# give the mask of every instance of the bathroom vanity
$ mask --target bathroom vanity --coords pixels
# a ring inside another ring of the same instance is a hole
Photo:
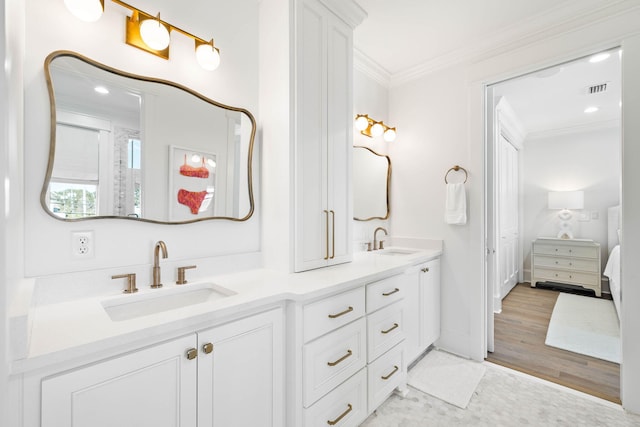
[[[439,250],[390,250],[356,253],[352,263],[301,273],[286,274],[267,270],[253,270],[200,280],[186,285],[166,285],[161,289],[142,288],[137,294],[121,294],[111,286],[109,294],[75,297],[70,283],[68,299],[59,294],[54,301],[34,282],[31,302],[24,312],[29,353],[13,363],[13,374],[23,383],[24,427],[143,425],[180,426],[305,426],[324,425],[357,426],[395,390],[405,390],[407,365],[439,337]],[[175,300],[179,301],[165,309],[158,308]]]

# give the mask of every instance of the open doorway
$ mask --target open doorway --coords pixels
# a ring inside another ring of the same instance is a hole
[[[611,269],[608,262],[618,242],[621,169],[621,52],[616,48],[492,85],[486,89],[487,109],[487,333],[488,360],[610,400],[619,401],[619,374],[620,352],[608,351],[619,345],[618,287],[610,285]],[[587,315],[581,318],[578,312],[587,310]],[[617,332],[617,341],[609,339]]]

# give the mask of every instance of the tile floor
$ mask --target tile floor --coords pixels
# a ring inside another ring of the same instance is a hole
[[[487,370],[465,410],[459,408],[412,388],[406,398],[393,395],[372,415],[360,427],[418,427],[441,426],[546,426],[604,426],[611,427],[640,426],[640,415],[633,415],[625,412],[618,405],[486,362]]]

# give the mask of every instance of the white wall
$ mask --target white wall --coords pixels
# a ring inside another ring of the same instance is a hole
[[[486,296],[484,287],[485,263],[483,190],[484,186],[484,86],[618,45],[637,32],[640,11],[636,6],[623,13],[602,17],[578,28],[568,22],[565,33],[555,27],[553,37],[540,34],[526,40],[514,41],[507,47],[501,46],[496,55],[469,63],[462,62],[390,89],[390,108],[397,127],[403,131],[403,142],[393,146],[390,152],[395,165],[392,189],[394,200],[391,222],[394,234],[430,238],[441,238],[445,241],[442,262],[442,334],[438,344],[445,349],[480,360],[485,356],[485,341],[484,333]],[[628,327],[625,337],[623,383],[633,383],[633,392],[623,391],[623,402],[631,411],[640,412],[640,334],[631,325],[640,321],[640,313],[627,310],[622,324]],[[445,172],[456,163],[470,171],[467,185],[469,222],[464,226],[449,226],[443,222]],[[624,52],[623,61],[633,61],[634,67],[627,67],[625,93],[634,90],[632,97],[627,94],[626,101],[640,104],[638,83],[640,62],[640,45],[635,42],[635,48]],[[640,112],[635,108],[635,116],[626,115],[633,124],[623,122],[626,145],[640,136],[637,120],[630,117],[640,117]],[[640,291],[626,292],[623,285],[623,301],[640,301]],[[640,205],[624,208],[628,218],[640,215]],[[628,185],[639,180],[638,173],[627,171],[624,178]],[[625,166],[638,170],[634,164],[640,157],[638,152],[632,161],[625,152]],[[629,284],[640,281],[636,274],[623,273],[623,280]],[[636,245],[631,252],[637,258],[640,253],[640,246]],[[636,241],[640,243],[640,227],[635,232]]]
[[[531,242],[538,237],[555,237],[559,230],[558,212],[547,209],[547,196],[549,191],[563,191],[584,190],[584,210],[574,211],[571,223],[574,237],[592,239],[601,244],[603,270],[608,256],[607,237],[607,208],[619,204],[621,153],[621,137],[619,128],[612,127],[592,131],[558,135],[532,139],[525,139],[525,148],[523,152],[523,169],[522,173],[524,197],[524,218],[523,231],[525,280],[530,280],[530,260]],[[578,221],[581,212],[589,215],[589,221]],[[593,212],[597,213],[598,219],[590,219]]]
[[[353,119],[358,114],[368,114],[370,118],[381,121],[394,128],[395,124],[389,114],[388,87],[357,68],[354,72],[354,110]],[[354,233],[354,252],[365,250],[366,242],[372,242],[374,230],[379,226],[383,227],[392,235],[392,231],[389,220],[354,221],[353,227]],[[367,147],[380,154],[388,155],[391,145],[402,142],[402,131],[398,129],[398,137],[393,143],[385,142],[382,136],[371,138],[361,134],[354,126],[353,133],[353,145]],[[393,181],[395,172],[393,158],[391,158],[392,172],[391,180]],[[382,232],[378,232],[378,239],[387,240]],[[390,193],[392,208],[394,194]],[[391,210],[391,218],[393,215],[393,210]]]
[[[166,61],[123,43],[125,18],[131,12],[112,2],[105,2],[105,13],[97,23],[84,23],[72,16],[61,1],[27,0],[26,4],[26,48],[24,88],[26,118],[24,147],[28,165],[25,175],[25,276],[34,276],[151,263],[153,243],[161,239],[168,244],[170,259],[175,260],[229,254],[256,252],[260,250],[260,215],[259,210],[248,222],[210,221],[183,226],[156,225],[124,220],[95,220],[67,223],[56,220],[44,213],[39,201],[49,149],[49,102],[44,79],[43,60],[50,52],[61,49],[72,50],[113,67],[134,73],[174,81],[191,88],[216,101],[258,112],[258,0],[246,0],[216,4],[203,0],[191,0],[187,2],[140,0],[135,3],[138,8],[154,13],[161,10],[163,19],[203,38],[213,37],[221,50],[222,63],[216,71],[211,72],[200,69],[195,60],[193,40],[172,32],[171,59]],[[76,230],[93,230],[95,237],[95,258],[86,261],[71,257],[71,232]]]

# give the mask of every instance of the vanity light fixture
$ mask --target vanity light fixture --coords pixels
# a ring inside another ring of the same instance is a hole
[[[216,69],[220,63],[220,51],[214,44],[214,39],[208,41],[161,20],[160,13],[154,16],[120,0],[111,1],[132,11],[132,15],[126,17],[126,27],[125,42],[130,45],[165,59],[169,59],[169,47],[171,39],[170,34],[175,31],[193,39],[196,59],[201,67],[211,71]],[[104,10],[104,0],[63,0],[70,12],[80,19],[89,22],[98,21]]]
[[[355,127],[362,134],[369,137],[373,137],[383,135],[384,140],[388,142],[394,141],[396,137],[396,128],[387,126],[383,121],[377,121],[369,117],[365,114],[358,114],[355,119]]]

